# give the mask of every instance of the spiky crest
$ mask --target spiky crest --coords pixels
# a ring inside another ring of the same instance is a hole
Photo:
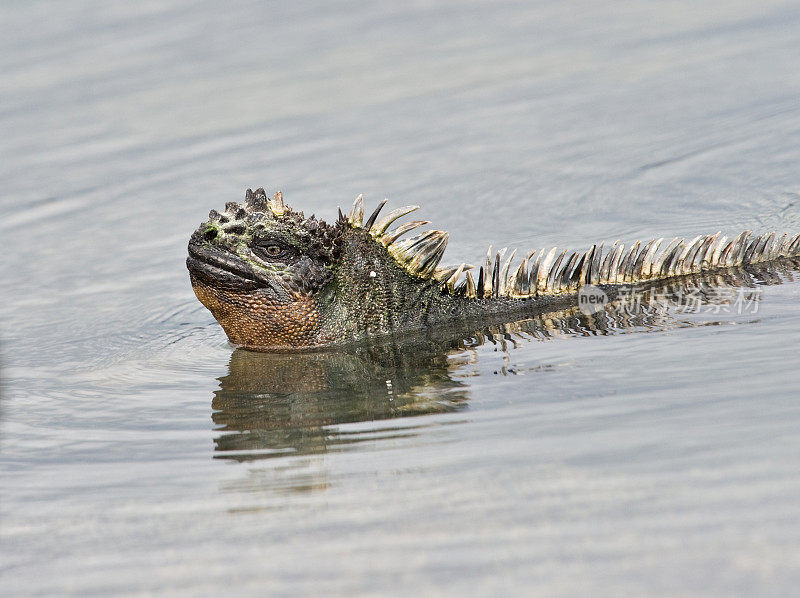
[[[497,297],[526,298],[575,292],[583,285],[605,285],[643,282],[769,261],[782,257],[800,257],[800,235],[777,237],[774,232],[758,236],[746,230],[730,241],[720,231],[713,235],[700,235],[687,242],[677,237],[665,245],[663,238],[649,240],[643,244],[638,240],[627,249],[618,239],[606,252],[602,243],[582,252],[559,251],[557,247],[532,251],[512,270],[516,249],[507,256],[507,247],[493,254],[490,245],[484,265],[480,268],[477,285],[469,270],[474,267],[465,263],[449,266],[438,266],[450,236],[446,231],[428,230],[406,240],[399,240],[402,235],[429,222],[415,221],[403,224],[390,231],[386,231],[394,221],[416,210],[420,206],[407,206],[394,210],[381,220],[376,220],[387,200],[382,201],[363,225],[363,195],[355,200],[347,222],[355,228],[362,228],[385,247],[398,264],[411,274],[423,278],[432,278],[442,283],[443,291],[476,299]]]
[[[416,205],[402,207],[394,210],[378,221],[379,214],[388,200],[382,201],[364,223],[363,195],[359,195],[355,200],[347,221],[352,227],[362,229],[369,233],[371,237],[384,246],[395,261],[399,265],[411,275],[426,279],[435,278],[446,285],[459,267],[437,268],[445,250],[450,234],[444,231],[429,230],[407,239],[400,240],[401,236],[419,227],[429,223],[428,221],[414,221],[403,224],[392,230],[388,230],[390,225],[400,218],[418,209]],[[470,266],[462,264],[458,276]]]
[[[364,202],[362,194],[357,197],[347,218],[340,214],[338,222],[332,226],[293,210],[285,204],[280,190],[269,198],[262,187],[254,191],[247,189],[244,203],[228,202],[224,215],[212,210],[208,218],[228,231],[241,229],[245,219],[261,216],[295,222],[308,232],[315,249],[328,253],[332,260],[336,254],[343,227],[362,229],[385,248],[394,261],[412,276],[441,282],[443,291],[475,299],[498,297],[525,298],[574,292],[584,285],[636,283],[768,261],[781,257],[800,257],[800,235],[779,237],[774,233],[753,236],[748,230],[730,240],[719,232],[713,235],[700,235],[687,242],[677,237],[665,244],[663,238],[650,240],[643,244],[638,240],[627,249],[618,239],[606,252],[602,243],[582,252],[569,252],[543,248],[530,252],[512,269],[517,250],[504,249],[493,253],[490,246],[476,283],[468,263],[439,266],[450,234],[439,230],[427,230],[409,238],[400,238],[430,221],[411,221],[389,229],[397,220],[419,209],[415,204],[399,208],[378,219],[387,200],[383,199],[364,223]]]

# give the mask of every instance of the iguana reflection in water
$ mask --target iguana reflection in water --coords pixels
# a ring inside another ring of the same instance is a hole
[[[757,265],[673,281],[637,294],[637,303],[628,305],[621,300],[594,314],[585,314],[577,308],[550,312],[534,318],[471,330],[452,326],[439,327],[433,334],[403,339],[402,345],[390,342],[302,353],[259,353],[236,348],[231,356],[228,374],[220,379],[220,388],[214,393],[212,418],[217,427],[215,456],[243,461],[289,455],[311,455],[341,449],[356,442],[417,433],[418,426],[408,421],[394,425],[386,421],[367,430],[342,428],[343,424],[384,420],[429,414],[457,412],[467,408],[470,389],[464,379],[477,355],[472,350],[486,343],[495,343],[502,352],[510,352],[518,342],[544,341],[556,337],[572,337],[655,331],[678,327],[716,324],[738,316],[730,313],[736,301],[743,301],[752,312],[742,316],[749,321],[756,319],[761,286],[795,281],[800,263],[795,260],[769,265]],[[699,298],[706,313],[720,312],[710,318],[697,318],[686,312],[682,297]]]
[[[325,452],[332,446],[349,443],[348,434],[330,429],[335,425],[459,410],[467,401],[465,385],[451,377],[448,356],[453,348],[433,342],[414,344],[409,351],[398,351],[390,346],[374,346],[350,350],[291,354],[266,354],[237,349],[232,354],[227,375],[222,378],[212,403],[214,422],[222,433],[215,439],[218,456],[245,460],[279,455],[288,448],[294,454],[313,454]]]

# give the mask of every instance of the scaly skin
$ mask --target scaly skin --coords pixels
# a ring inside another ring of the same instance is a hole
[[[359,197],[348,220],[341,216],[333,226],[285,207],[280,192],[269,200],[263,190],[248,191],[243,205],[229,202],[223,215],[213,211],[191,237],[187,265],[195,294],[219,322],[232,343],[251,349],[270,351],[302,350],[363,340],[371,337],[412,333],[456,321],[480,323],[523,317],[576,304],[576,291],[585,284],[596,284],[613,297],[621,286],[658,281],[697,272],[800,255],[800,237],[789,238],[759,237],[750,242],[743,236],[726,245],[720,236],[698,238],[693,244],[676,243],[656,252],[657,242],[639,248],[638,241],[627,255],[619,248],[604,255],[601,247],[570,255],[540,252],[536,261],[526,259],[514,273],[509,272],[510,259],[502,270],[499,257],[482,268],[477,285],[469,272],[462,278],[463,269],[437,268],[448,235],[435,230],[401,242],[396,234],[416,224],[385,232],[392,220],[416,208],[401,209],[376,222],[379,210],[362,226],[363,208]]]

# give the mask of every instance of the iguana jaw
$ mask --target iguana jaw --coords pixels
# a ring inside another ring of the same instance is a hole
[[[270,280],[244,262],[216,252],[190,249],[190,256],[187,261],[193,291],[200,302],[207,308],[222,327],[233,344],[252,349],[271,351],[310,348],[319,344],[320,305],[313,297],[284,288],[278,279]]]
[[[193,272],[190,276],[195,295],[221,325],[231,343],[246,348],[264,351],[300,350],[311,348],[322,344],[319,333],[320,311],[318,303],[312,298],[299,296],[290,301],[278,301],[264,287],[246,291],[228,289],[209,284]]]
[[[235,291],[248,291],[273,285],[267,276],[237,256],[230,253],[197,243],[190,243],[188,248],[189,254],[186,263],[192,277],[192,282],[203,283]]]

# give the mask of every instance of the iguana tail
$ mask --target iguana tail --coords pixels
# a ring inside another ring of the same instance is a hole
[[[584,252],[558,252],[557,248],[532,252],[511,272],[510,268],[513,252],[501,267],[502,251],[495,255],[493,265],[489,253],[485,266],[487,273],[491,267],[491,289],[476,289],[476,296],[527,297],[575,292],[584,285],[603,285],[632,284],[664,280],[698,273],[773,261],[782,258],[800,257],[800,235],[791,237],[786,234],[778,237],[775,232],[756,236],[745,230],[731,241],[719,232],[713,235],[700,235],[687,242],[677,237],[666,244],[663,238],[651,240],[643,244],[638,240],[626,250],[625,245],[617,241],[606,251],[601,243]]]

